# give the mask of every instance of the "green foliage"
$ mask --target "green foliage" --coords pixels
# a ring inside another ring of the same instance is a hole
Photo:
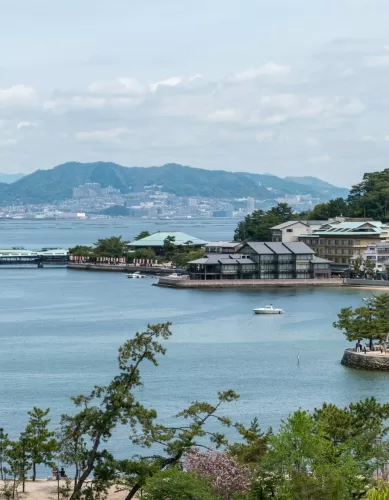
[[[127,253],[127,246],[128,242],[122,240],[121,236],[117,237],[113,236],[108,238],[103,239],[99,239],[94,245],[95,246],[94,253],[96,256],[103,257],[124,257]]]
[[[380,483],[376,488],[369,490],[368,494],[367,495],[367,500],[389,500],[389,486],[384,483]]]
[[[206,480],[191,472],[185,472],[175,467],[157,473],[148,481],[142,491],[142,498],[148,500],[217,500],[217,497],[213,493],[211,488]]]
[[[48,426],[51,420],[50,418],[45,418],[49,415],[50,409],[42,410],[36,407],[34,407],[32,411],[28,412],[29,417],[29,421],[26,427],[26,451],[31,460],[33,473],[33,482],[36,478],[36,465],[43,464],[47,466],[54,466],[54,454],[58,449],[58,444],[55,438],[55,432],[49,431]]]
[[[389,331],[389,294],[385,293],[377,296],[373,296],[372,299],[363,305],[354,309],[351,307],[342,308],[338,316],[338,321],[332,323],[334,327],[342,331],[349,341],[354,341],[360,339],[368,339],[372,341],[376,339],[384,341]]]
[[[354,217],[369,217],[378,220],[388,220],[388,211],[389,181],[389,169],[384,169],[383,171],[377,172],[372,172],[364,174],[363,179],[360,183],[352,187],[348,200],[349,205]]]
[[[148,231],[141,231],[134,239],[134,241],[137,241],[147,237],[151,235],[150,234]]]
[[[269,451],[264,459],[263,466],[264,476],[271,479],[261,483],[269,498],[271,492],[277,491],[277,498],[281,500],[306,499],[325,500],[347,500],[351,498],[360,498],[360,495],[372,481],[372,477],[362,475],[359,461],[351,441],[339,444],[330,440],[321,431],[321,426],[318,419],[304,411],[299,410],[292,415],[282,424],[278,433],[269,439]],[[371,455],[367,455],[363,459],[368,460]]]
[[[314,185],[308,186],[292,180],[287,180],[274,176],[199,169],[175,164],[167,164],[160,167],[136,167],[128,168],[109,162],[81,163],[69,162],[49,170],[39,170],[18,180],[11,184],[0,184],[0,198],[5,205],[14,201],[28,203],[44,203],[71,198],[73,188],[89,182],[97,182],[104,188],[111,186],[125,193],[137,190],[139,186],[152,185],[163,185],[163,191],[181,196],[201,196],[213,198],[232,198],[252,197],[256,199],[266,200],[273,199],[283,194],[310,194],[315,197],[347,196],[347,191],[330,185]],[[267,187],[275,188],[277,193],[270,191]]]
[[[342,198],[338,198],[329,201],[328,203],[323,203],[316,205],[312,211],[308,215],[308,219],[313,220],[326,220],[340,216],[346,217],[350,215],[350,209],[346,201]]]
[[[82,245],[77,245],[74,247],[69,249],[69,254],[76,256],[93,257],[95,256],[95,251],[93,247]]]
[[[279,224],[292,220],[295,216],[292,209],[285,203],[280,203],[266,212],[262,210],[257,210],[246,216],[244,220],[239,222],[234,234],[234,241],[272,241],[270,228]]]
[[[229,445],[228,449],[228,453],[242,465],[249,465],[255,469],[262,461],[263,458],[267,451],[268,440],[272,433],[271,429],[265,434],[260,430],[258,419],[255,417],[248,428],[241,424],[235,424],[235,426],[243,440]]]
[[[7,451],[11,443],[11,441],[10,441],[7,433],[5,433],[3,428],[0,428],[0,477],[3,481],[4,477],[4,464],[6,459]]]
[[[122,205],[115,205],[104,209],[100,214],[112,217],[125,217],[130,215],[131,211],[126,207]]]
[[[176,266],[186,268],[189,261],[195,260],[203,257],[205,252],[204,249],[195,248],[190,246],[185,247],[183,246],[178,246],[174,252],[171,256],[171,262]]]
[[[135,258],[136,259],[150,259],[154,260],[156,257],[154,250],[150,249],[142,248],[140,248],[130,253],[128,257],[130,260]]]

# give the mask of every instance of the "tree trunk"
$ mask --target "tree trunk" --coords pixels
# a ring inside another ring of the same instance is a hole
[[[81,475],[78,480],[75,484],[74,490],[69,500],[74,500],[78,497],[78,493],[80,492],[85,481],[89,476],[93,469],[95,460],[97,455],[97,450],[99,446],[101,438],[101,434],[98,434],[95,440],[95,442],[91,451],[90,457],[87,463],[87,466],[85,470]]]
[[[32,478],[34,482],[36,479],[36,464],[37,463],[33,462],[33,478]]]
[[[137,485],[134,485],[130,492],[128,494],[125,498],[125,500],[132,500],[141,487],[141,485],[139,484],[135,484]]]

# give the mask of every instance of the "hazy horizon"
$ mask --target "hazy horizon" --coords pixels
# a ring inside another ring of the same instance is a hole
[[[348,186],[360,180],[363,172],[383,169],[389,149],[389,127],[386,123],[389,94],[385,81],[389,73],[389,38],[386,25],[389,4],[383,0],[316,0],[247,0],[243,5],[235,0],[187,0],[184,5],[176,0],[131,2],[125,0],[54,3],[47,0],[17,0],[0,6],[0,43],[4,48],[0,70],[0,171],[8,174],[49,168],[74,159],[81,162],[110,161],[129,166],[161,165],[172,162],[200,168],[261,173],[268,172],[280,176],[316,176],[333,184]]]

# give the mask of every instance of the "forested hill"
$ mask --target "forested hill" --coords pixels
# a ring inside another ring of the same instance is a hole
[[[302,182],[280,178],[276,176],[200,169],[176,164],[167,164],[160,167],[124,167],[114,163],[105,162],[87,163],[69,162],[48,170],[39,170],[16,181],[11,184],[0,183],[0,204],[5,204],[17,202],[28,203],[41,203],[59,201],[71,197],[73,188],[89,182],[99,183],[103,187],[113,186],[123,193],[142,191],[145,186],[156,185],[160,186],[163,191],[181,196],[200,196],[214,198],[224,198],[251,197],[262,200],[271,199],[286,195],[310,195],[315,198],[325,201],[335,197],[345,197],[348,193],[346,189],[335,187],[327,184],[323,187],[318,178],[315,186]]]

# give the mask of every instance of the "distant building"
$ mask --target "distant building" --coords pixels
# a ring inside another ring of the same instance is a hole
[[[231,218],[233,217],[233,213],[232,210],[217,210],[212,212],[212,216],[218,218]]]
[[[304,234],[299,237],[299,241],[303,242],[312,247],[319,256],[333,261],[333,270],[342,271],[348,269],[354,257],[363,255],[366,250],[369,246],[383,242],[388,239],[389,226],[378,221],[366,220],[353,220],[351,219],[343,222],[334,222],[325,224],[318,229],[314,230],[311,235]]]
[[[299,241],[299,237],[305,234],[312,234],[316,230],[326,224],[338,221],[341,222],[346,220],[343,218],[337,218],[335,219],[331,219],[327,221],[306,220],[298,220],[290,221],[271,227],[272,241],[277,242],[288,242]]]
[[[93,198],[99,196],[101,196],[102,192],[101,187],[99,183],[87,183],[74,188],[73,189],[73,198]]]
[[[385,273],[389,264],[389,240],[388,242],[384,242],[373,244],[368,246],[361,256],[363,260],[370,260],[374,262],[376,271],[380,273]],[[354,258],[350,261],[353,262]]]
[[[210,242],[205,245],[205,251],[211,253],[219,253],[230,254],[238,252],[238,250],[242,247],[242,243],[237,242],[221,241],[217,241],[215,242]]]
[[[313,250],[303,243],[298,242],[286,243],[264,242],[249,242],[241,245],[237,253],[230,254],[221,253],[208,253],[202,258],[189,262],[188,268],[191,279],[209,280],[224,279],[307,279],[311,278],[326,279],[331,277],[331,261],[316,256]],[[213,243],[208,246],[212,248]]]
[[[165,240],[169,237],[174,238],[173,245],[193,246],[199,248],[200,248],[207,244],[207,242],[195,237],[182,232],[176,231],[159,231],[149,236],[133,242],[129,243],[128,247],[135,250],[141,248],[149,248],[154,250],[157,255],[163,254]]]

